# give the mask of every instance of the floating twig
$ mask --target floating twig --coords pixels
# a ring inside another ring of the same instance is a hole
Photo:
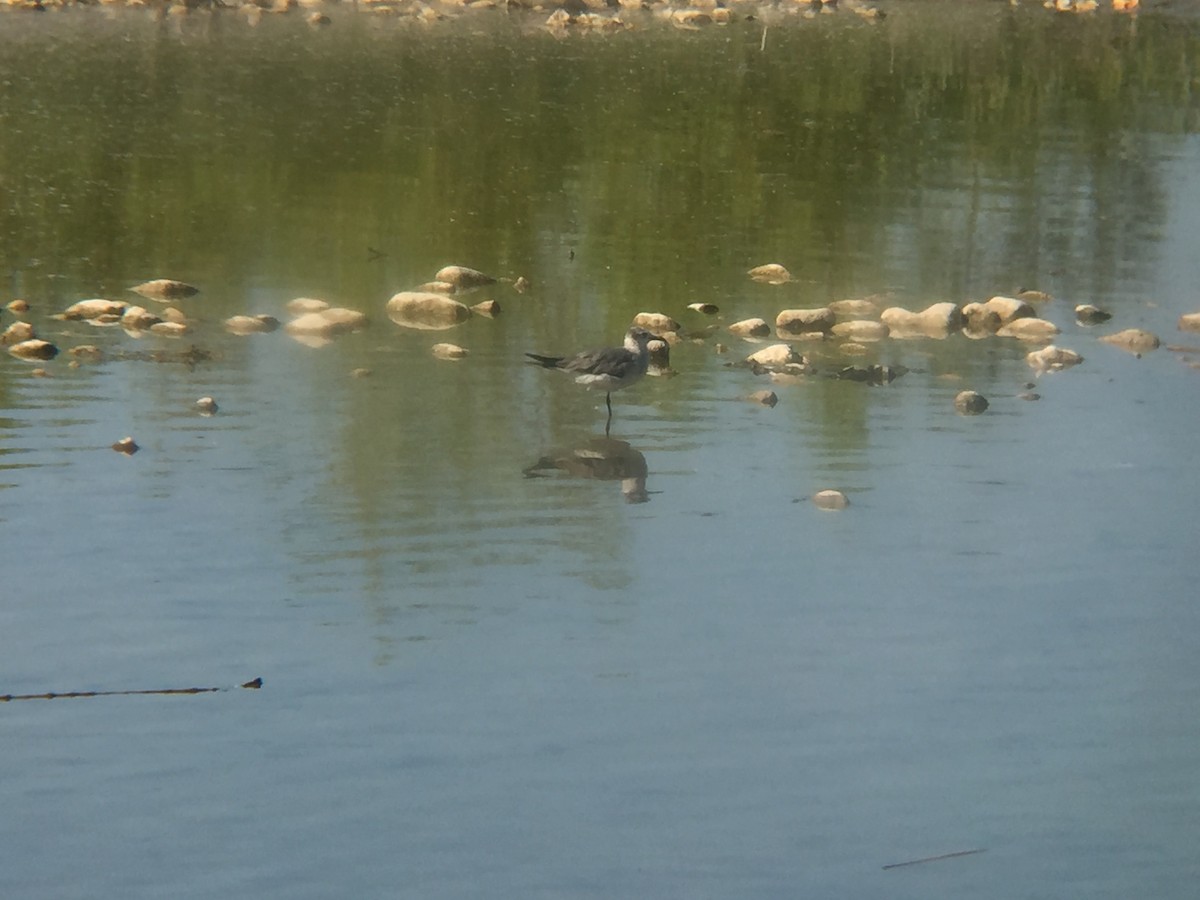
[[[969,850],[959,851],[892,864],[882,866],[884,870],[938,861],[986,852],[986,848],[978,848]]]
[[[151,695],[188,695],[212,692],[220,692],[235,689],[232,687],[182,688],[130,690],[52,692],[20,695],[6,694],[0,695],[0,702],[23,700],[46,700],[106,696]],[[263,679],[259,677],[236,686],[245,689],[258,689],[262,687]]]

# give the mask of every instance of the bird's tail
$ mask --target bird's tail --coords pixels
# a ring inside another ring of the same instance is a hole
[[[524,353],[531,361],[536,363],[543,367],[550,368],[557,368],[563,357],[544,356],[531,353]]]

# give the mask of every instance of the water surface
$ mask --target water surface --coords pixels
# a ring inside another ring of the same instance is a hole
[[[106,362],[0,360],[0,525],[8,568],[0,614],[1,693],[234,685],[261,674],[263,690],[0,704],[7,774],[0,781],[0,888],[10,897],[922,897],[1190,897],[1197,878],[1196,533],[1197,352],[1162,348],[1139,359],[1096,341],[1098,334],[1139,326],[1174,346],[1200,346],[1175,320],[1198,307],[1200,31],[1180,17],[1056,16],[1037,8],[921,2],[873,23],[847,13],[807,20],[784,11],[688,33],[630,14],[638,29],[608,36],[546,33],[539,17],[482,11],[431,25],[333,10],[330,29],[267,16],[254,29],[231,13],[155,21],[139,11],[3,16],[0,42],[0,251],[8,299],[27,297],[38,332],[64,348],[95,343]],[[816,366],[903,364],[909,373],[880,388],[819,377],[777,385],[730,364],[754,349],[723,331],[733,320],[869,294],[911,309],[1023,288],[1052,293],[1043,311],[1085,364],[1036,379],[1015,340],[888,340],[851,357],[832,342],[804,346]],[[612,439],[645,458],[647,503],[627,503],[620,482],[525,470],[603,435],[604,401],[521,361],[524,351],[557,352],[613,342],[643,309],[673,314],[695,338],[672,348],[674,375],[615,394]],[[505,280],[467,300],[497,299],[504,312],[439,334],[401,329],[385,317],[384,302],[453,262],[533,283],[524,295]],[[183,307],[197,324],[182,342],[50,318],[68,304],[167,275],[202,287]],[[372,325],[316,350],[276,333],[236,338],[220,326],[233,313],[278,314],[299,295],[365,310]],[[192,366],[129,357],[195,346],[213,356]],[[956,416],[952,397],[967,387],[991,399],[986,416]],[[1088,301],[1113,312],[1112,328],[1077,326],[1071,308]],[[784,263],[797,278],[778,287],[749,281],[749,267]],[[845,491],[849,509],[822,513],[807,498],[824,487]],[[897,869],[882,866],[971,848],[986,853]],[[429,354],[440,339],[472,350],[455,364]],[[127,458],[108,446],[129,433],[143,449]],[[742,399],[767,386],[780,398],[772,409]],[[699,300],[722,308],[714,321],[685,309]],[[221,405],[212,418],[193,407],[206,394]]]

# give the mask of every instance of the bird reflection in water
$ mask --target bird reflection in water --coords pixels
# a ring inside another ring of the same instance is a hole
[[[575,447],[558,450],[544,456],[523,471],[526,477],[545,477],[546,473],[557,470],[575,477],[607,481],[620,481],[622,495],[628,503],[644,503],[650,499],[646,486],[647,466],[645,456],[625,441],[596,436]]]

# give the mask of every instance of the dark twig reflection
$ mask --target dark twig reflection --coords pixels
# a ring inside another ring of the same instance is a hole
[[[644,503],[650,499],[646,487],[647,463],[644,455],[626,442],[608,437],[595,436],[575,447],[560,449],[544,455],[524,470],[525,477],[543,477],[546,473],[557,470],[575,477],[608,481],[620,481],[622,495],[628,503]]]

